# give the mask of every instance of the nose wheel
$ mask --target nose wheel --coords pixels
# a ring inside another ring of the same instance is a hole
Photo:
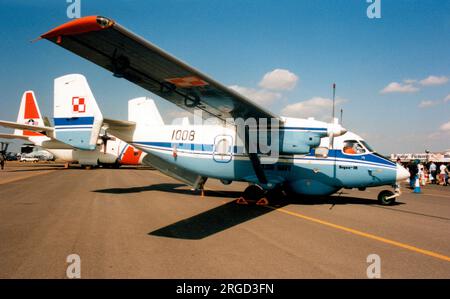
[[[392,205],[395,201],[395,200],[398,195],[395,193],[389,190],[384,190],[380,192],[378,196],[378,202],[382,205]]]

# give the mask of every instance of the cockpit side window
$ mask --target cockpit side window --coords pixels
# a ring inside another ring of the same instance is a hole
[[[369,152],[375,152],[375,151],[366,141],[362,140],[360,140],[360,141]]]
[[[348,141],[344,141],[344,143],[343,152],[350,155],[363,154],[367,151],[366,150],[358,141],[354,140],[346,140]]]

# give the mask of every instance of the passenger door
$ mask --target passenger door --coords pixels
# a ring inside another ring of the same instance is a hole
[[[233,141],[232,136],[226,135],[220,135],[216,136],[214,141],[213,156],[214,161],[222,163],[225,163],[231,161],[232,155]]]

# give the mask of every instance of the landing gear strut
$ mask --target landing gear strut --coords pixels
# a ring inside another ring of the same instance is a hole
[[[401,195],[400,187],[398,184],[394,184],[396,185],[393,185],[394,189],[394,192],[388,190],[384,190],[379,193],[378,198],[378,202],[382,205],[393,205],[397,197]]]
[[[384,205],[392,205],[395,201],[395,193],[391,192],[393,191],[386,190],[384,190],[380,192],[378,196],[378,200],[379,204]]]

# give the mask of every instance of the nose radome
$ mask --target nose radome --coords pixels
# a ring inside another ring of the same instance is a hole
[[[397,182],[406,180],[406,179],[410,177],[410,175],[409,171],[399,164],[397,164],[396,171],[396,180]]]

